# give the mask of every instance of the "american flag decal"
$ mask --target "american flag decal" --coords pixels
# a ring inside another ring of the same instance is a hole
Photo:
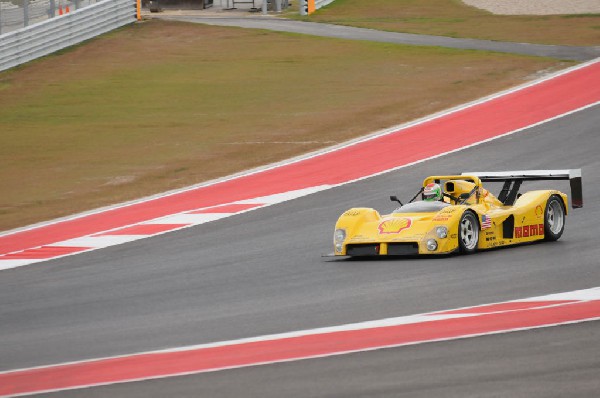
[[[482,215],[481,224],[481,230],[491,228],[491,222],[492,224],[491,218],[485,215]]]

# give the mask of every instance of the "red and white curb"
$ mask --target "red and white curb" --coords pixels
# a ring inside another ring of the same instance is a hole
[[[16,231],[0,234],[0,270],[4,270],[69,255],[75,254],[193,226],[263,206],[280,202],[385,173],[497,139],[575,112],[600,104],[600,62],[596,60],[546,78],[415,122],[400,126],[324,151],[222,180],[114,207]],[[244,208],[241,204],[256,205]]]
[[[154,236],[214,221],[283,202],[331,188],[328,185],[310,188],[230,203],[178,213],[139,223],[121,227],[97,233],[11,253],[0,256],[0,270],[8,269],[34,263],[104,248]]]
[[[380,349],[474,337],[591,321],[600,319],[600,287],[583,290],[464,308],[300,331],[147,352],[0,372],[0,397],[19,396],[113,384],[217,371],[229,369],[332,356]]]

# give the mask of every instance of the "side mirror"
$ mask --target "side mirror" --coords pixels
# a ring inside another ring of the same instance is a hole
[[[397,202],[401,205],[403,205],[403,203],[396,197],[398,196],[392,195],[394,196],[390,196],[390,200],[393,201]]]

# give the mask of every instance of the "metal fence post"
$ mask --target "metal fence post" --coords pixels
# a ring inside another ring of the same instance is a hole
[[[23,3],[23,9],[24,25],[26,28],[29,24],[29,0],[24,0]]]
[[[56,5],[55,0],[50,0],[49,17],[50,18],[54,18],[56,14]]]

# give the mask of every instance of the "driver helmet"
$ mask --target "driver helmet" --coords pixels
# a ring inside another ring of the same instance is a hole
[[[438,201],[442,200],[442,190],[439,184],[434,183],[430,183],[424,188],[423,195],[423,200],[426,201]]]

